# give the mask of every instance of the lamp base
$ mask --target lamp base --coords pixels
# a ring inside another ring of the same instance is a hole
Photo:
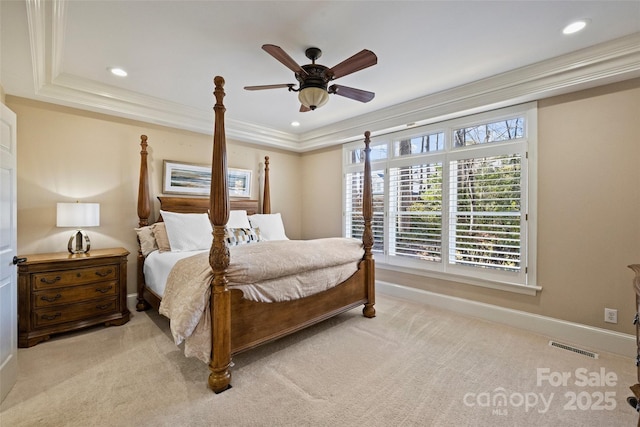
[[[73,234],[69,240],[68,245],[68,251],[73,254],[82,253],[88,253],[90,249],[90,240],[88,236],[84,231],[85,230],[78,229],[75,234]]]

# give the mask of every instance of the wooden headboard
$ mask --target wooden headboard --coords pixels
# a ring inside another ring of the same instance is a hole
[[[159,196],[157,197],[160,202],[160,209],[166,211],[181,213],[208,213],[210,206],[210,202],[208,198],[180,197]],[[249,216],[251,215],[259,213],[259,200],[250,200],[241,199],[237,200],[230,200],[230,210],[245,210]],[[160,215],[156,221],[161,221],[162,219]]]

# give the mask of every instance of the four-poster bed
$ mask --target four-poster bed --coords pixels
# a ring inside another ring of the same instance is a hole
[[[224,124],[224,78],[215,76],[215,116],[210,196],[208,200],[185,197],[159,197],[161,211],[185,213],[208,213],[213,232],[212,244],[208,254],[208,269],[212,274],[212,280],[206,284],[210,294],[206,315],[210,316],[210,330],[211,345],[209,363],[210,373],[208,381],[209,387],[218,394],[230,387],[231,374],[230,369],[232,355],[284,336],[363,304],[363,314],[367,317],[375,317],[374,261],[371,250],[373,245],[371,172],[369,154],[369,132],[365,132],[365,157],[363,191],[363,210],[364,228],[362,244],[358,244],[360,254],[354,263],[355,272],[347,279],[336,285],[309,296],[276,302],[258,302],[246,298],[241,290],[228,286],[230,267],[238,257],[231,256],[225,233],[231,210],[246,210],[248,215],[258,213],[260,203],[255,200],[230,200],[227,179],[226,139]],[[143,135],[141,139],[141,162],[137,212],[140,227],[149,226],[150,200],[147,161],[147,137]],[[157,309],[161,304],[161,297],[146,287],[144,270],[145,255],[139,250],[138,259],[138,298],[137,309],[141,311],[151,306]],[[262,214],[270,214],[269,158],[265,156],[264,185]],[[266,242],[242,246],[258,247],[272,242]]]

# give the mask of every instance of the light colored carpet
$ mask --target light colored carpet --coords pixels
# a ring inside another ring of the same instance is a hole
[[[602,352],[598,360],[549,346],[547,337],[378,294],[376,319],[363,318],[359,308],[291,336],[234,357],[233,388],[217,396],[207,388],[208,367],[198,360],[185,358],[169,336],[168,321],[154,312],[136,313],[125,326],[105,328],[99,327],[54,338],[31,348],[19,350],[19,373],[18,382],[0,407],[0,426],[450,426],[636,426],[638,414],[625,402],[635,381],[634,360]],[[609,384],[580,385],[580,369],[595,379],[603,369],[609,374]],[[538,369],[545,369],[553,380],[564,372],[571,374],[565,385],[552,385],[538,376]],[[506,395],[506,403],[497,398]]]

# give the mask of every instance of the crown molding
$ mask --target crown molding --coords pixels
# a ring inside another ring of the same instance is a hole
[[[447,90],[432,94],[300,134],[289,133],[237,120],[227,119],[225,125],[227,137],[235,140],[297,152],[306,152],[359,139],[367,129],[375,136],[404,129],[409,125],[421,125],[489,109],[548,97],[640,76],[640,32],[628,36]],[[35,99],[106,114],[212,135],[213,110],[203,110],[98,83],[60,72],[62,60],[67,0],[27,0],[27,10],[35,92]],[[47,22],[50,26],[51,42],[46,42]],[[47,3],[52,5],[48,11]]]

